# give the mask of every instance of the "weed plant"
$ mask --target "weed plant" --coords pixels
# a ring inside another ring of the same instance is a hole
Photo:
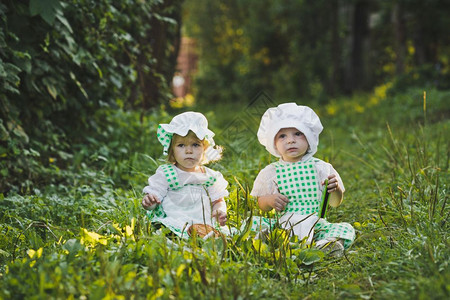
[[[189,240],[169,239],[166,232],[153,229],[140,206],[141,192],[148,176],[160,165],[160,148],[154,136],[157,124],[170,118],[164,110],[155,113],[140,122],[137,114],[118,112],[105,112],[108,119],[88,145],[79,145],[73,157],[73,168],[56,171],[64,172],[65,181],[30,187],[27,194],[9,193],[0,197],[0,299],[179,299],[340,299],[344,298],[381,299],[446,299],[450,298],[448,185],[449,179],[449,113],[446,103],[449,92],[430,91],[424,101],[423,91],[411,90],[401,94],[388,96],[382,101],[369,105],[371,95],[338,100],[347,110],[331,113],[329,107],[318,108],[325,127],[317,156],[332,163],[344,179],[347,194],[341,207],[329,210],[329,221],[349,221],[357,231],[357,238],[343,258],[332,258],[315,249],[307,247],[283,230],[274,229],[258,240],[244,223],[254,215],[262,215],[249,193],[254,178],[260,169],[273,160],[255,140],[255,132],[242,133],[245,143],[228,145],[223,159],[212,167],[222,171],[230,184],[230,196],[226,199],[229,210],[229,226],[241,229],[235,236],[204,240],[194,238]],[[220,145],[220,128],[226,127],[225,116],[217,120],[211,111],[208,117]],[[233,110],[229,110],[229,120],[235,117]]]

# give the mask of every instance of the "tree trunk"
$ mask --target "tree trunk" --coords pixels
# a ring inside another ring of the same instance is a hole
[[[364,86],[365,82],[366,74],[364,59],[367,52],[364,48],[364,41],[369,30],[368,27],[369,5],[368,0],[358,0],[355,5],[353,23],[353,32],[352,30],[353,39],[351,55],[351,89],[356,90],[360,89]]]
[[[337,92],[337,87],[341,86],[341,82],[343,77],[340,60],[341,58],[341,45],[339,37],[339,0],[332,0],[330,3],[330,19],[332,34],[332,45],[331,49],[332,65],[332,72],[329,87],[329,91],[330,95],[334,96]]]
[[[148,53],[141,53],[138,58],[138,82],[142,95],[142,109],[145,111],[152,107],[157,106],[165,96],[166,93],[170,93],[171,82],[176,66],[177,58],[180,46],[181,32],[181,8],[182,0],[174,0],[172,1],[166,1],[159,6],[160,14],[175,20],[177,24],[175,25],[153,18],[151,22],[151,29],[146,35],[141,42],[142,46],[150,43],[151,52],[151,57],[155,60],[154,64],[149,66],[148,57]],[[172,11],[168,16],[164,11],[167,7],[171,7],[175,5],[174,3],[178,4],[180,8]],[[173,29],[169,28],[172,26],[177,26]]]
[[[396,75],[400,75],[404,73],[404,65],[406,53],[406,41],[405,22],[402,5],[400,3],[396,3],[393,10],[393,20],[395,41],[394,41],[396,56]]]

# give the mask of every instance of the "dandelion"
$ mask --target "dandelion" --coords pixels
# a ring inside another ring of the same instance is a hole
[[[337,111],[337,106],[338,105],[334,104],[331,103],[326,106],[326,111],[328,115],[332,116],[336,115]]]
[[[365,109],[364,108],[364,107],[359,104],[356,104],[354,108],[357,113],[363,113]]]

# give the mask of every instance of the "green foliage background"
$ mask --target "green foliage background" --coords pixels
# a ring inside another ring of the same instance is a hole
[[[50,184],[66,180],[55,169],[80,168],[81,161],[76,157],[78,149],[74,149],[76,144],[98,142],[89,138],[90,134],[99,135],[112,128],[100,110],[105,107],[130,109],[139,107],[143,113],[171,97],[169,85],[174,69],[180,25],[179,20],[181,1],[117,1],[103,0],[99,1],[81,0],[66,1],[50,0],[8,1],[0,3],[0,129],[1,135],[0,154],[1,172],[0,192],[6,192],[10,190],[29,191],[35,183]],[[115,153],[122,155],[125,148],[117,146]]]
[[[450,3],[444,0],[348,1],[337,1],[317,0],[313,1],[225,0],[211,1],[194,0],[186,2],[184,12],[185,34],[198,40],[199,66],[196,76],[196,97],[205,102],[232,102],[250,98],[263,89],[277,99],[289,100],[301,98],[326,103],[330,97],[362,91],[369,91],[375,87],[388,81],[395,81],[398,88],[405,88],[415,84],[445,89],[449,87],[450,25],[447,16],[450,12]]]

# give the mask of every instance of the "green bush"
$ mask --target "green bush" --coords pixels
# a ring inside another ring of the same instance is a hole
[[[75,145],[89,142],[108,120],[103,119],[104,115],[96,111],[108,107],[115,109],[141,108],[142,115],[170,97],[169,83],[175,67],[177,50],[175,46],[179,33],[180,1],[165,2],[156,0],[150,1],[72,0],[31,0],[27,1],[10,1],[0,4],[0,171],[1,177],[0,192],[14,191],[29,192],[35,184],[41,185],[57,183],[64,180],[65,176],[58,176],[59,170],[70,168]]]

